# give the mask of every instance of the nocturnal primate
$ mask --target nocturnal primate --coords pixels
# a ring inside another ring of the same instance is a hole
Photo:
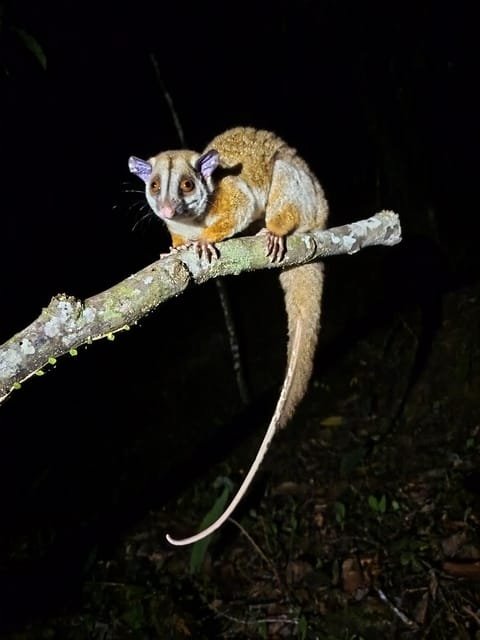
[[[145,182],[147,200],[154,213],[165,222],[172,239],[172,251],[191,245],[195,246],[198,253],[210,259],[216,257],[215,243],[239,234],[256,222],[263,224],[266,241],[266,252],[272,261],[281,261],[285,252],[285,236],[324,228],[328,213],[328,206],[322,187],[304,160],[278,136],[268,131],[239,127],[227,131],[215,137],[201,154],[190,150],[165,151],[147,161],[134,157],[129,158],[129,169]],[[220,527],[232,513],[248,488],[277,429],[284,426],[305,394],[311,374],[320,324],[320,311],[324,277],[322,263],[315,262],[282,270],[279,277],[284,294],[288,323],[287,371],[276,409],[256,457],[239,490],[223,514],[211,525],[198,534],[182,539],[167,538],[173,545],[185,545],[202,539]]]

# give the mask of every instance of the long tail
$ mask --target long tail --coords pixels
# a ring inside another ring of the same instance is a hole
[[[324,270],[323,263],[316,262],[282,271],[280,275],[280,282],[284,291],[285,304],[288,321],[288,333],[289,337],[287,358],[288,366],[294,358],[298,361],[295,365],[296,371],[278,427],[282,429],[292,416],[297,406],[305,394],[311,376],[320,327],[321,305],[324,277]],[[302,340],[296,354],[294,349],[295,334],[298,326],[302,326]]]
[[[231,515],[247,491],[267,452],[270,444],[277,430],[285,425],[305,393],[312,370],[314,356],[320,324],[320,306],[323,287],[323,265],[318,262],[289,269],[281,273],[280,280],[285,296],[285,304],[287,312],[289,332],[287,370],[280,395],[272,418],[256,456],[247,474],[233,499],[223,513],[216,521],[199,533],[183,539],[174,539],[167,533],[166,537],[169,543],[176,546],[184,546],[200,541],[221,527]]]

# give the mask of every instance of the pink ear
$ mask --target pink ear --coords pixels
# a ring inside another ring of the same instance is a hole
[[[152,167],[149,162],[146,161],[134,156],[131,156],[128,161],[129,171],[142,179],[146,183],[150,177],[152,171]]]
[[[219,164],[219,153],[215,150],[209,150],[198,159],[196,163],[196,168],[201,174],[205,178],[210,177]]]

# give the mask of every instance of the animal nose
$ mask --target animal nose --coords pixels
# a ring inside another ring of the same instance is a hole
[[[157,213],[160,218],[165,219],[169,219],[173,218],[176,212],[176,208],[169,203],[168,204],[161,205],[163,206],[157,208]]]

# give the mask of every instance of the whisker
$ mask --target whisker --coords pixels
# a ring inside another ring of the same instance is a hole
[[[121,200],[116,202],[112,205],[112,210],[119,211],[125,215],[129,216],[133,214],[136,215],[141,213],[144,211],[149,212],[150,208],[145,200],[135,199],[134,201],[126,202],[125,200]]]
[[[129,181],[124,181],[121,184],[118,200],[111,208],[117,212],[121,211],[125,217],[133,218],[133,225],[131,229],[132,232],[137,231],[141,228],[146,228],[155,218],[148,203],[145,198],[145,189]]]
[[[134,232],[137,228],[138,227],[146,221],[150,221],[152,218],[150,215],[150,211],[148,211],[142,215],[134,224],[132,228],[132,232]]]

